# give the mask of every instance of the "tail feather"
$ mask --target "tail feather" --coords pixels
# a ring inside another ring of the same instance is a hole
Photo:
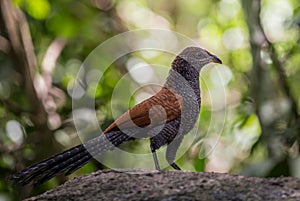
[[[9,180],[12,180],[22,185],[25,185],[29,183],[33,180],[41,175],[41,174],[52,166],[61,163],[65,158],[69,158],[75,155],[76,155],[84,150],[84,146],[80,145],[76,146],[59,154],[53,156],[38,163],[32,165],[14,174],[9,177]]]
[[[90,161],[94,157],[92,156],[98,155],[106,151],[111,150],[115,147],[126,141],[133,139],[133,138],[125,134],[120,131],[112,131],[112,132],[102,135],[87,142],[65,151],[26,168],[10,176],[9,179],[14,181],[19,184],[25,185],[33,181],[33,184],[36,185],[40,184],[52,178],[61,173],[65,172],[65,175],[69,175]]]
[[[48,166],[50,164],[61,161],[64,158],[68,158],[66,157],[71,156],[81,151],[82,147],[83,146],[79,145],[75,147],[74,147],[59,154],[53,156],[38,163],[32,165],[20,171],[11,176],[12,179],[17,179],[23,175],[25,175],[39,171],[44,168]]]
[[[85,165],[85,164],[89,162],[91,155],[87,155],[85,156],[81,159],[75,163],[70,166],[67,172],[65,172],[66,177],[67,176],[71,174],[77,170],[78,169]]]
[[[89,156],[89,160],[91,160],[93,158],[86,150],[81,153],[79,153],[75,156],[68,159],[57,164],[43,172],[38,175],[38,179],[37,176],[34,182],[34,185],[38,185],[60,174],[69,169],[70,165],[80,160],[83,156],[87,155]]]
[[[92,149],[88,148],[89,152],[90,153],[94,156],[98,155],[103,152],[106,151],[113,149],[114,147],[120,145],[122,142],[134,139],[124,134],[120,135],[115,134],[117,135],[110,136],[108,135],[107,134],[109,142],[104,144],[102,148],[102,150],[96,149],[90,150]],[[65,175],[69,175],[73,173],[75,171],[80,168],[88,162],[89,162],[91,155],[89,154],[87,155],[86,155],[76,162],[72,164],[69,168],[69,169],[65,174]],[[91,146],[94,147],[96,146]]]

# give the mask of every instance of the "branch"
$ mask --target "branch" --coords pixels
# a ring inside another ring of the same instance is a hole
[[[293,96],[291,92],[286,74],[284,70],[284,64],[279,60],[275,50],[274,46],[268,39],[263,29],[260,18],[261,0],[256,0],[250,1],[246,0],[242,0],[243,7],[245,12],[246,21],[248,25],[249,29],[250,41],[253,60],[252,81],[252,94],[256,102],[256,113],[260,120],[260,115],[259,110],[263,94],[261,91],[261,86],[263,82],[263,77],[267,75],[263,68],[263,64],[262,60],[260,56],[260,52],[262,47],[268,51],[273,62],[273,65],[278,74],[279,78],[278,80],[280,85],[286,96],[291,102],[291,115],[287,125],[289,128],[294,127],[298,127],[297,129],[300,136],[300,117],[297,111],[298,110],[297,101]],[[260,122],[264,134],[268,128],[270,133],[274,129],[273,127],[269,128],[265,125],[262,124],[261,119]]]
[[[42,74],[45,80],[48,87],[49,89],[52,85],[52,75],[56,65],[57,60],[59,57],[66,43],[66,42],[64,39],[60,38],[56,38],[49,46],[43,58],[42,63]]]
[[[246,20],[249,30],[250,41],[252,56],[253,64],[253,68],[251,74],[251,83],[252,85],[250,93],[256,103],[255,106],[256,106],[255,110],[260,120],[259,110],[261,103],[262,99],[261,84],[265,75],[265,70],[264,72],[263,63],[260,54],[261,49],[262,45],[266,42],[266,37],[260,24],[259,13],[260,15],[260,0],[255,0],[251,1],[247,0],[242,0],[242,3],[245,15]]]
[[[16,64],[16,68],[20,73],[23,77],[26,92],[28,97],[31,104],[31,109],[33,113],[32,119],[35,124],[40,127],[44,127],[47,123],[47,114],[42,102],[39,98],[34,86],[34,77],[35,71],[37,67],[36,57],[34,53],[33,47],[26,18],[22,12],[13,7],[10,0],[1,0],[0,5],[0,19],[1,23],[4,27],[7,33],[7,37],[11,46],[12,51],[11,52],[14,57],[14,61]]]
[[[61,120],[60,116],[56,113],[56,109],[58,108],[58,105],[62,105],[65,101],[66,97],[64,92],[60,89],[52,85],[52,80],[53,72],[54,72],[57,61],[62,51],[65,46],[66,42],[64,39],[60,38],[56,38],[49,46],[43,58],[42,63],[42,75],[40,78],[44,84],[44,86],[41,90],[40,94],[43,95],[42,99],[45,100],[43,103],[46,110],[48,114],[48,118],[49,126],[50,126],[52,130],[57,128],[61,126]]]
[[[288,79],[284,70],[283,63],[279,60],[275,50],[274,46],[268,41],[270,48],[270,55],[272,60],[274,64],[275,69],[276,69],[279,76],[280,87],[281,85],[284,92],[289,99],[291,103],[291,110],[292,116],[293,116],[295,121],[299,121],[300,117],[299,113],[298,115],[298,110],[297,101],[293,96],[290,89],[288,82]],[[291,126],[292,120],[292,118],[291,118],[289,122],[290,125],[288,126]],[[292,122],[294,123],[296,123],[297,122]]]
[[[9,42],[5,37],[0,36],[0,51],[1,51],[5,53],[9,53],[9,52],[11,48]]]
[[[36,150],[38,154],[40,155],[36,158],[43,157],[44,151],[44,147],[48,147],[48,154],[52,154],[56,153],[60,150],[58,144],[54,139],[51,131],[48,126],[48,114],[44,105],[45,100],[40,97],[42,97],[35,88],[39,86],[34,85],[38,77],[37,70],[37,61],[36,56],[34,52],[34,47],[31,38],[29,27],[25,16],[22,11],[17,8],[13,7],[10,0],[0,0],[0,25],[3,30],[1,33],[6,34],[5,36],[8,40],[10,44],[11,48],[10,52],[15,63],[16,70],[19,72],[23,79],[26,96],[29,100],[30,107],[31,119],[34,124],[39,135],[32,138],[32,140],[36,140],[40,146]],[[62,176],[60,180],[65,180]],[[30,140],[30,136],[26,139]]]

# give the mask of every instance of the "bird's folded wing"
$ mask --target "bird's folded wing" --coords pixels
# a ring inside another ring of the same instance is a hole
[[[157,125],[165,123],[171,121],[180,116],[182,106],[183,98],[179,95],[173,92],[166,88],[162,88],[158,93],[135,106],[128,111],[122,115],[107,128],[104,133],[114,130],[118,129],[122,129],[133,128],[137,126],[139,127],[143,127],[151,125]]]

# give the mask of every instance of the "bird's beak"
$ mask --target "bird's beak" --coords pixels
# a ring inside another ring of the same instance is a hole
[[[221,58],[220,60],[217,56],[216,56],[208,52],[206,53],[208,53],[210,57],[210,61],[216,63],[222,64]]]
[[[214,55],[211,55],[211,62],[222,64],[221,58],[220,60],[217,56]]]

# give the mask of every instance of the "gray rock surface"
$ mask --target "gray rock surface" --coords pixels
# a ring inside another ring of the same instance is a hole
[[[75,200],[107,200],[112,201],[133,200],[170,201],[185,200],[222,201],[232,200],[236,201],[281,200],[300,200],[300,179],[288,177],[270,178],[259,178],[239,176],[227,174],[213,173],[202,173],[178,171],[147,171],[143,170],[123,171],[106,170],[104,171],[99,171],[71,180],[56,188],[48,191],[38,196],[27,199],[27,201],[48,200],[56,200],[60,201]]]

